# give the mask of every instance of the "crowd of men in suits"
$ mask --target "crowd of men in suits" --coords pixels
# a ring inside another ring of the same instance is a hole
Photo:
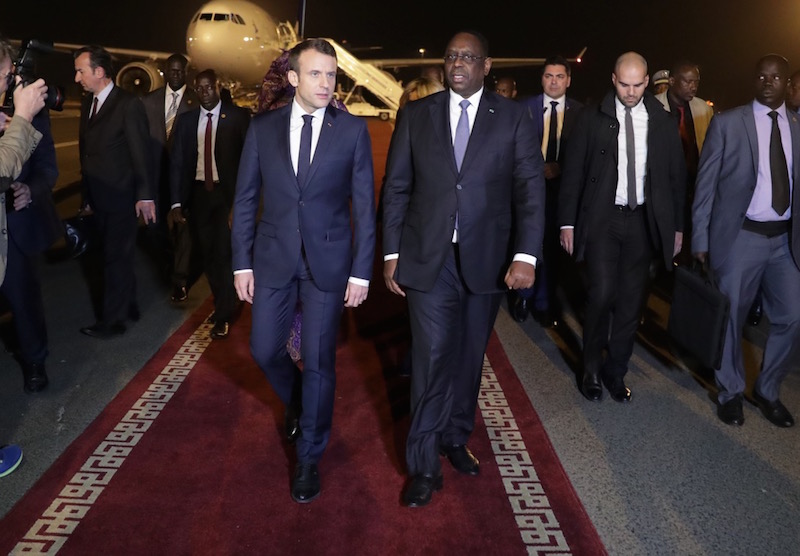
[[[789,428],[795,420],[779,399],[780,384],[796,354],[800,324],[800,227],[790,225],[799,204],[791,190],[800,175],[800,120],[784,101],[789,83],[788,61],[777,55],[763,56],[754,70],[754,102],[717,116],[696,96],[700,69],[689,61],[675,64],[666,93],[650,94],[647,61],[635,51],[622,54],[612,68],[611,88],[599,103],[585,107],[566,96],[572,78],[568,61],[556,55],[543,64],[541,95],[517,102],[514,80],[499,79],[496,93],[484,85],[492,65],[488,42],[479,32],[467,31],[453,35],[444,53],[445,90],[407,104],[398,115],[387,162],[382,214],[383,279],[388,290],[407,299],[412,333],[411,423],[406,450],[409,480],[402,497],[408,507],[424,507],[443,486],[440,455],[462,474],[479,475],[480,463],[467,446],[473,428],[484,353],[503,295],[511,295],[510,313],[519,321],[532,311],[544,326],[559,325],[559,259],[567,254],[585,265],[587,278],[580,391],[589,401],[600,401],[605,393],[621,404],[633,399],[625,378],[647,292],[650,264],[655,257],[669,270],[675,261],[697,260],[712,267],[731,305],[722,367],[716,372],[719,419],[740,426],[745,387],[740,333],[758,290],[771,325],[762,370],[750,396],[774,425]],[[215,303],[211,338],[226,338],[238,300],[252,304],[251,352],[286,408],[287,440],[295,442],[297,461],[290,492],[295,502],[311,502],[322,492],[318,465],[331,435],[335,382],[336,333],[343,308],[361,306],[369,292],[376,235],[372,149],[364,120],[330,106],[336,89],[337,55],[327,41],[309,38],[289,53],[287,79],[296,92],[291,104],[255,117],[222,99],[214,70],[200,71],[191,90],[186,83],[186,59],[176,54],[167,61],[168,85],[140,100],[114,85],[110,56],[102,47],[87,46],[74,53],[76,80],[87,92],[81,108],[80,137],[84,211],[93,211],[103,243],[105,298],[97,322],[80,332],[103,339],[125,334],[127,320],[137,320],[133,255],[138,217],[154,226],[152,233],[172,268],[172,301],[180,303],[188,296],[190,244],[198,245]],[[15,188],[15,206],[25,213],[56,178],[44,160],[42,184],[32,177]],[[302,311],[302,372],[287,354],[286,342],[298,300]],[[27,390],[45,388],[44,353],[24,353]]]

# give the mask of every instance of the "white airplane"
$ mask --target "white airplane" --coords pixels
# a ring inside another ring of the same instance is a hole
[[[213,68],[227,86],[235,92],[258,89],[272,61],[299,41],[302,35],[302,22],[306,2],[301,2],[300,23],[293,25],[289,22],[279,22],[263,9],[247,0],[213,0],[201,6],[190,20],[186,35],[186,50],[192,66],[198,70]],[[340,67],[358,85],[366,86],[393,109],[402,91],[399,83],[382,69],[442,64],[441,58],[408,58],[360,60],[332,41],[337,50]],[[106,48],[114,55],[136,59],[120,68],[115,81],[121,87],[142,94],[163,86],[164,76],[159,66],[171,53],[113,48]],[[504,67],[541,65],[545,58],[493,58],[493,67]],[[59,43],[53,46],[62,50],[74,50],[83,45]],[[580,62],[585,48],[571,61]]]

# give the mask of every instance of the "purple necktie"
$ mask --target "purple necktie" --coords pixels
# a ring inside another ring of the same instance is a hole
[[[460,104],[462,111],[457,124],[453,146],[457,168],[460,172],[461,167],[467,147],[470,133],[467,109],[470,105],[469,101],[465,99],[460,102]]]

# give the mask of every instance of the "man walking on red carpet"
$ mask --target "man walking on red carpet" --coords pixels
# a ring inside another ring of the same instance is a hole
[[[504,290],[533,287],[535,262],[541,254],[544,224],[544,189],[543,162],[532,117],[524,106],[484,89],[484,79],[491,67],[486,38],[474,32],[462,32],[452,37],[444,56],[448,89],[405,106],[392,139],[384,195],[384,279],[389,290],[408,298],[412,335],[411,423],[405,455],[411,480],[402,498],[412,508],[429,504],[434,491],[442,489],[441,452],[459,473],[478,475],[479,462],[466,446],[474,425],[484,354]]]
[[[335,49],[323,39],[309,39],[295,46],[290,55],[288,79],[296,89],[294,101],[282,108],[262,113],[252,120],[244,145],[235,195],[232,234],[234,283],[239,298],[252,304],[251,353],[286,406],[287,438],[296,439],[297,463],[291,489],[292,498],[299,503],[311,502],[321,491],[318,466],[330,436],[334,402],[336,337],[343,307],[357,307],[366,299],[372,270],[375,238],[375,209],[371,144],[365,121],[329,106],[335,87],[337,64]],[[303,372],[299,372],[287,352],[286,345],[298,298],[303,318],[301,345]],[[263,199],[263,211],[257,223],[260,195]]]

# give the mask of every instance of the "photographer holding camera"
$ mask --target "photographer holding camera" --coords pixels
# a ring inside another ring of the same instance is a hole
[[[45,359],[47,355],[47,334],[37,258],[56,241],[64,232],[52,198],[52,193],[58,174],[54,144],[50,129],[49,110],[43,109],[32,119],[33,127],[43,135],[36,148],[6,193],[5,204],[8,232],[8,247],[6,277],[0,288],[0,293],[10,306],[19,346],[17,357],[22,366],[25,392],[32,393],[40,391],[47,387],[48,381],[45,369]],[[11,78],[0,79],[0,95],[4,95],[13,84],[14,65],[11,60],[15,53],[9,43],[0,39],[0,76],[7,75]]]
[[[0,284],[4,283],[8,249],[8,232],[6,228],[5,193],[11,183],[20,173],[25,162],[31,155],[42,136],[30,123],[38,112],[43,108],[46,95],[46,84],[40,79],[25,87],[17,86],[14,91],[15,115],[10,123],[3,122],[4,133],[0,139],[0,194],[0,230]],[[22,450],[16,445],[0,447],[0,477],[6,476],[18,467],[22,459]]]

